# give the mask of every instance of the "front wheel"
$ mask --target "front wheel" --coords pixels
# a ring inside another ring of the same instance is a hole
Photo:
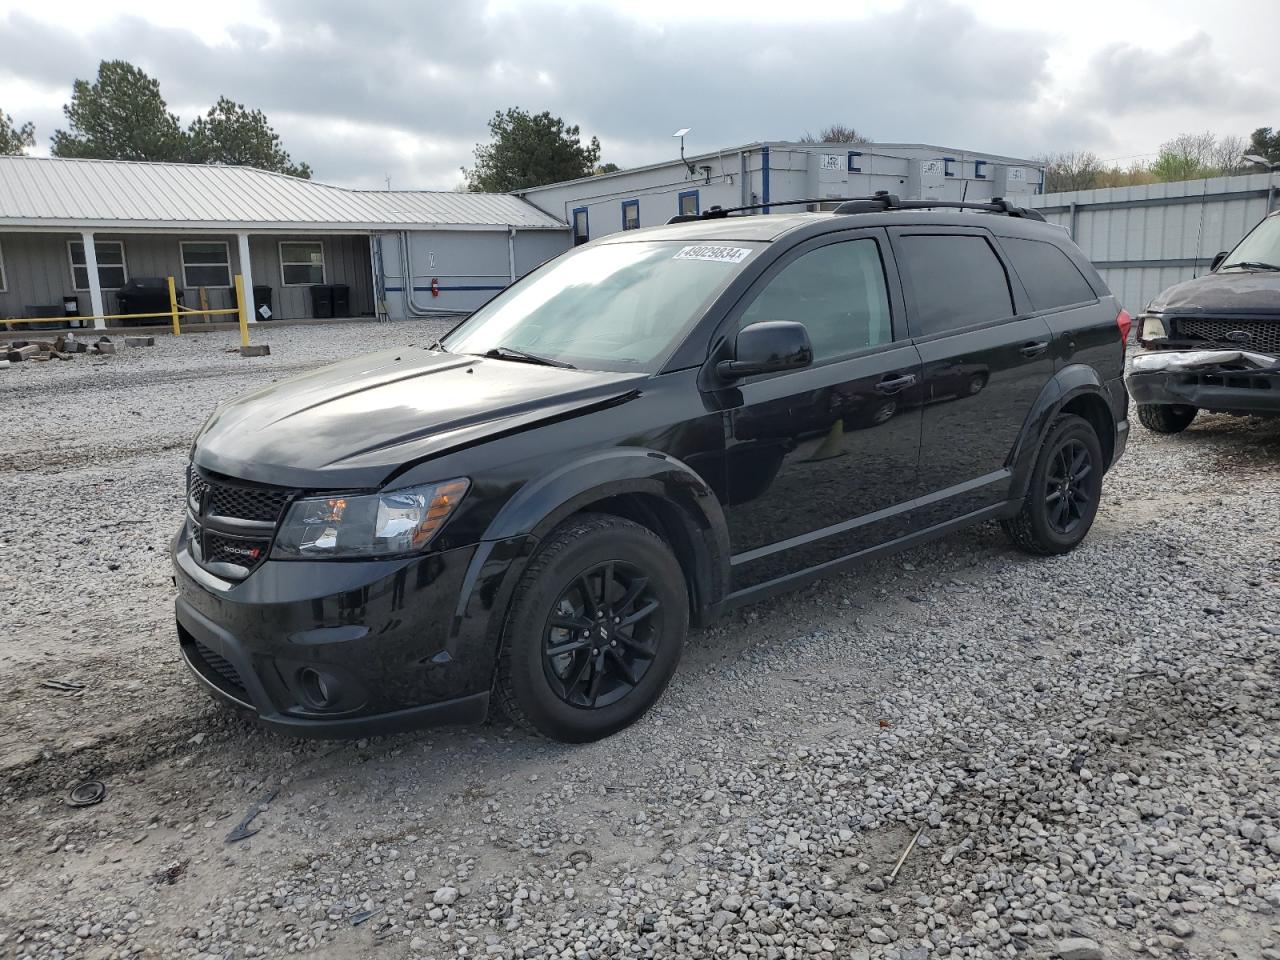
[[[1199,409],[1195,406],[1171,404],[1137,404],[1138,420],[1148,429],[1161,434],[1173,434],[1180,433],[1188,427],[1197,415]]]
[[[1002,526],[1015,545],[1027,552],[1040,555],[1054,555],[1069,552],[1081,542],[1091,527],[1099,505],[1104,465],[1100,442],[1092,425],[1082,417],[1070,414],[1059,417],[1051,426],[1037,457],[1026,496],[1019,512],[1014,518],[1002,522]]]
[[[569,519],[549,536],[522,576],[512,601],[498,668],[496,691],[503,710],[518,724],[550,738],[566,742],[589,742],[608,736],[640,718],[661,695],[678,665],[688,624],[688,594],[681,568],[668,546],[648,528],[617,516],[585,514]]]

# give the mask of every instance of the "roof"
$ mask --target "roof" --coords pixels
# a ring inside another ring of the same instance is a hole
[[[683,161],[679,157],[611,172],[525,188],[512,192],[518,196],[589,181],[600,181],[675,166],[684,166],[741,152],[765,148],[787,150],[846,149],[859,149],[867,155],[906,159],[895,155],[893,151],[911,150],[936,152],[940,157],[945,155],[959,159],[985,159],[999,164],[1040,167],[1043,162],[989,153],[928,144],[908,143],[855,143],[851,142],[831,143],[788,141],[758,141],[687,156]]]
[[[352,190],[248,167],[9,156],[0,156],[0,227],[197,228],[284,230],[360,230],[441,228],[486,229],[567,229],[564,223],[514,195],[427,191],[370,191]]]

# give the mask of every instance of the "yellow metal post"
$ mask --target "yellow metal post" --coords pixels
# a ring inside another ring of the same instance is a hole
[[[249,346],[248,318],[248,308],[245,297],[244,281],[242,274],[236,274],[235,283],[242,346],[245,347]]]
[[[179,309],[176,294],[176,288],[174,276],[168,276],[168,288],[172,327],[172,331],[175,336],[180,335]]]

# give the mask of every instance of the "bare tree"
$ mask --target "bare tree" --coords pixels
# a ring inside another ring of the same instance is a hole
[[[874,141],[860,133],[855,128],[841,124],[833,124],[821,129],[816,137],[807,130],[798,142],[803,143],[870,143]]]
[[[1230,175],[1242,172],[1251,166],[1243,160],[1243,154],[1249,150],[1249,143],[1244,137],[1235,135],[1225,135],[1219,139],[1214,149],[1212,165],[1217,168],[1222,175]]]
[[[1067,151],[1051,154],[1043,155],[1036,159],[1045,166],[1045,192],[1059,192],[1092,189],[1099,186],[1099,180],[1105,170],[1102,161],[1091,151]]]

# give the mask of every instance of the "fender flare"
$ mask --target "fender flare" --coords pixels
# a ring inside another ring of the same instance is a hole
[[[1050,426],[1063,407],[1079,396],[1087,394],[1097,395],[1107,409],[1114,431],[1114,422],[1104,383],[1095,369],[1084,364],[1076,363],[1063,367],[1045,384],[1027,416],[1009,460],[1012,479],[1010,497],[1018,501],[1025,497],[1037,454]]]
[[[491,521],[467,569],[454,613],[454,632],[479,630],[496,649],[514,588],[539,542],[564,520],[592,502],[625,494],[649,494],[671,503],[684,529],[680,531],[693,549],[686,572],[693,585],[694,618],[704,621],[712,618],[722,602],[729,576],[729,541],[727,525],[717,496],[704,479],[685,463],[666,454],[643,448],[616,448],[591,454],[526,483],[506,502]]]

